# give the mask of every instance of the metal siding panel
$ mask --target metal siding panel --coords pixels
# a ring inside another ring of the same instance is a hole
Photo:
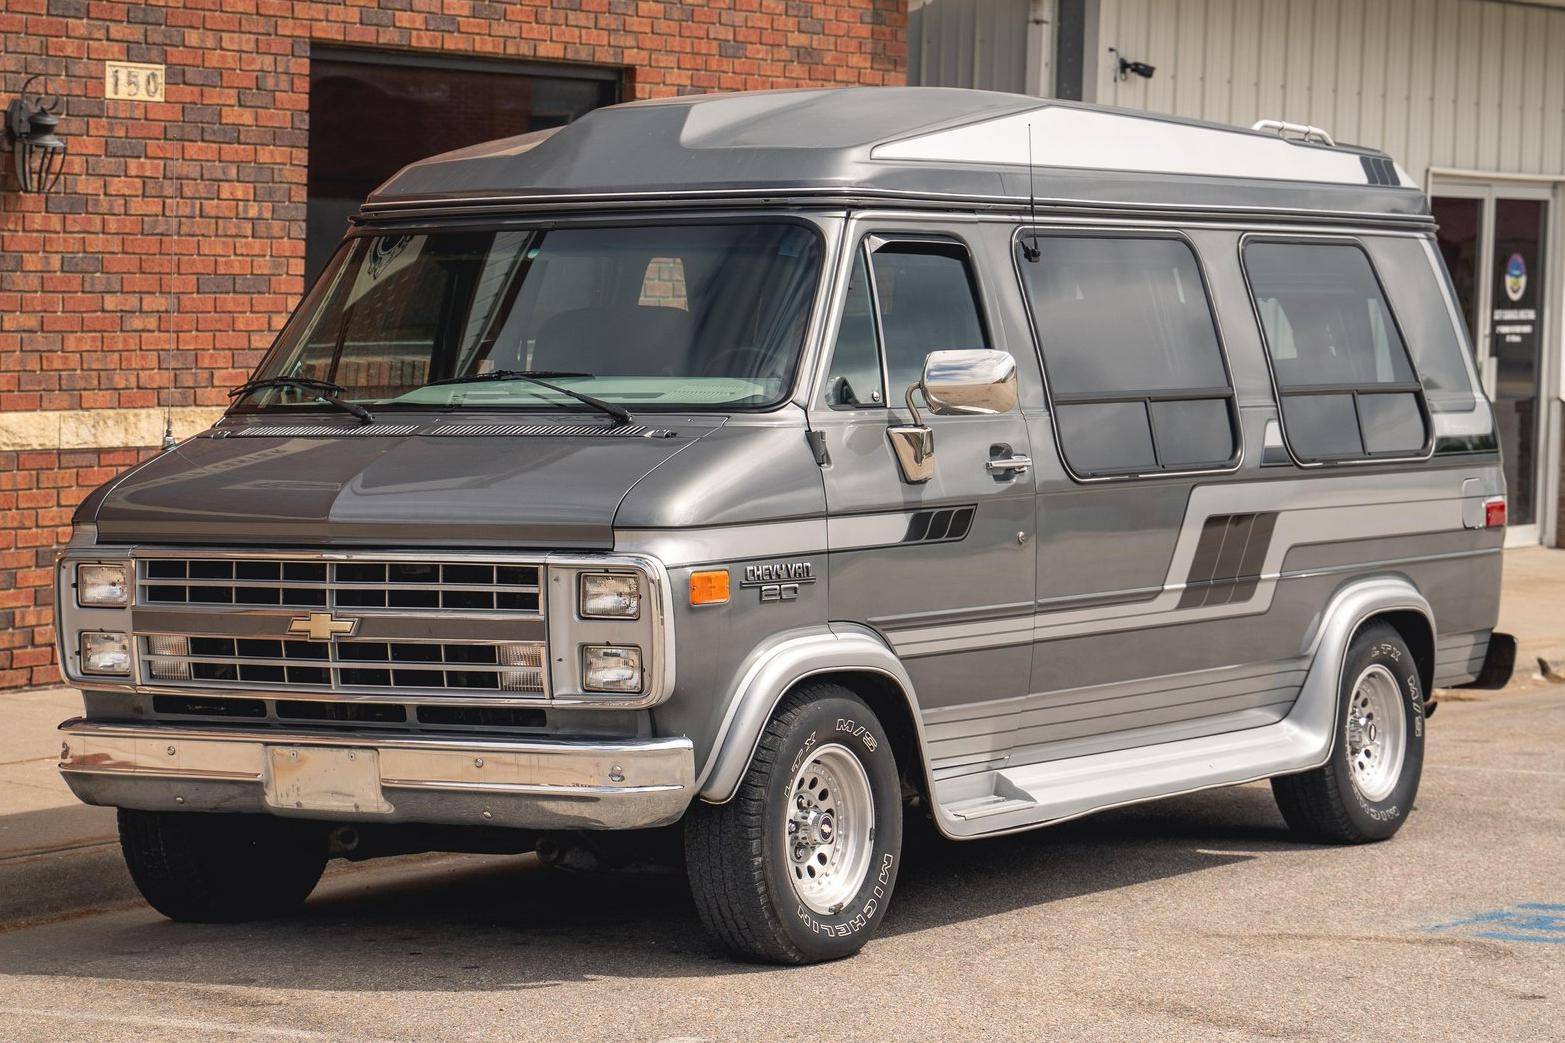
[[[1160,51],[1167,59],[1152,61],[1153,66],[1163,66],[1166,75],[1143,81],[1144,105],[1151,110],[1162,113],[1175,113],[1175,72],[1181,59],[1179,45],[1180,4],[1175,2],[1149,4],[1145,24],[1144,46],[1149,56]]]
[[[1558,57],[1565,54],[1565,17],[1550,13],[1547,35],[1547,53],[1556,56],[1554,60],[1545,64],[1545,89],[1547,101],[1543,117],[1543,155],[1540,166],[1546,171],[1565,171],[1565,61]]]
[[[1207,7],[1206,42],[1203,61],[1201,113],[1203,117],[1223,122],[1231,122],[1231,90],[1233,64],[1238,55],[1234,45],[1234,0],[1209,0]]]
[[[1385,67],[1386,71],[1384,96],[1385,122],[1382,147],[1400,160],[1407,154],[1410,119],[1411,33],[1413,14],[1413,0],[1390,0]]]
[[[1507,170],[1523,170],[1522,148],[1525,101],[1524,86],[1526,69],[1521,57],[1526,51],[1526,10],[1506,5],[1500,15],[1500,30],[1501,62],[1498,129],[1498,162]]]
[[[1286,40],[1286,54],[1284,94],[1285,113],[1281,118],[1297,122],[1308,122],[1310,73],[1313,62],[1314,41],[1311,35],[1311,3],[1307,0],[1295,0],[1289,6]]]
[[[1430,166],[1454,166],[1456,162],[1458,101],[1463,71],[1459,65],[1460,50],[1457,45],[1463,13],[1459,0],[1441,0],[1435,10],[1433,66],[1435,70],[1432,92]]]
[[[1204,70],[1206,37],[1208,32],[1208,8],[1205,0],[1185,0],[1179,7],[1179,17],[1176,31],[1178,44],[1176,64],[1170,77],[1174,94],[1172,111],[1178,115],[1195,116],[1201,115],[1204,98]]]
[[[1361,72],[1360,123],[1355,136],[1359,140],[1378,144],[1383,138],[1385,123],[1386,79],[1386,56],[1388,33],[1388,8],[1383,2],[1368,4],[1365,10],[1363,53]]]
[[[1251,124],[1262,117],[1260,113],[1260,83],[1261,7],[1252,0],[1242,0],[1233,8],[1231,41],[1232,49],[1228,113],[1231,122],[1242,126]]]
[[[1427,186],[1429,161],[1435,117],[1435,74],[1437,5],[1421,1],[1413,5],[1413,21],[1409,35],[1410,67],[1408,102],[1408,140],[1406,154],[1395,158],[1422,184]]]
[[[1453,116],[1454,138],[1451,155],[1451,165],[1468,168],[1479,166],[1479,115],[1483,101],[1481,95],[1483,34],[1485,5],[1464,0],[1460,3],[1457,34],[1452,41],[1457,73],[1457,86]]]
[[[1362,72],[1366,58],[1363,35],[1365,12],[1365,0],[1344,0],[1335,29],[1335,41],[1333,49],[1337,52],[1335,110],[1322,115],[1320,125],[1326,127],[1338,140],[1359,141],[1363,107]],[[1331,34],[1325,34],[1324,39],[1332,40]]]
[[[1288,13],[1288,0],[1265,0],[1261,13],[1261,25],[1258,106],[1259,118],[1286,118],[1286,76]]]
[[[934,0],[910,11],[908,25],[909,83],[1021,92],[1026,90],[1027,45],[1030,8],[1029,0]]]
[[[1547,91],[1550,69],[1548,44],[1549,13],[1530,9],[1523,12],[1525,59],[1522,63],[1523,82],[1521,104],[1521,166],[1526,172],[1544,171],[1544,130],[1549,98]],[[1565,55],[1559,55],[1553,64],[1560,64]]]
[[[1306,122],[1324,127],[1331,127],[1337,104],[1337,70],[1342,50],[1340,46],[1317,46],[1313,50],[1313,59],[1310,69],[1310,103]],[[1343,7],[1351,7],[1352,0],[1314,0],[1314,24],[1310,34],[1314,40],[1324,42],[1332,40],[1333,27],[1339,25],[1344,13]]]
[[[1504,58],[1505,10],[1497,5],[1484,3],[1480,12],[1480,57],[1478,107],[1474,115],[1478,123],[1470,166],[1497,165],[1499,160],[1500,128],[1504,103]]]

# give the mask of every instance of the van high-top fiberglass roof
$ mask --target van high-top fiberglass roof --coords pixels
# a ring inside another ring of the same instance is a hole
[[[1427,221],[1428,203],[1415,184],[1380,151],[1281,137],[1276,133],[995,92],[908,87],[781,91],[706,95],[628,103],[595,110],[569,125],[474,146],[410,164],[381,186],[366,203],[365,214],[419,208],[724,203],[749,201],[856,202],[1018,207],[1034,194],[1040,206],[1255,212]]]

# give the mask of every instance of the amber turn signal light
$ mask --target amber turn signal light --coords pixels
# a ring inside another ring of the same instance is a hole
[[[725,604],[729,601],[730,589],[730,576],[727,570],[694,571],[690,578],[690,604],[694,606]]]

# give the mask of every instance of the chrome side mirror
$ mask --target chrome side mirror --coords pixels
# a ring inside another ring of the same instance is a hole
[[[931,479],[934,472],[934,433],[924,422],[914,399],[914,391],[922,391],[929,410],[936,415],[990,414],[1007,412],[1015,408],[1018,400],[1015,361],[1007,352],[983,349],[935,351],[927,354],[920,382],[907,388],[905,400],[912,417],[912,424],[889,427],[888,434],[905,482],[909,484],[921,484]]]
[[[982,349],[978,350],[948,350],[931,352],[926,358],[920,385],[930,411],[937,415],[992,414],[1008,412],[1016,408],[1018,397],[1015,360],[1008,352]]]

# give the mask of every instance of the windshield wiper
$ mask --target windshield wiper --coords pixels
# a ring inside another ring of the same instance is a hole
[[[497,381],[522,380],[544,387],[574,399],[613,418],[617,425],[632,422],[631,414],[624,408],[587,394],[554,384],[543,378],[560,378],[564,377],[591,378],[593,374],[581,372],[540,370],[530,371],[508,370],[501,369],[463,376],[456,376],[430,382],[427,387]]]
[[[252,380],[229,392],[229,397],[233,400],[260,390],[274,388],[292,389],[302,391],[318,400],[355,416],[363,423],[374,422],[374,415],[364,407],[337,397],[347,389],[334,383],[308,378],[282,376]]]

